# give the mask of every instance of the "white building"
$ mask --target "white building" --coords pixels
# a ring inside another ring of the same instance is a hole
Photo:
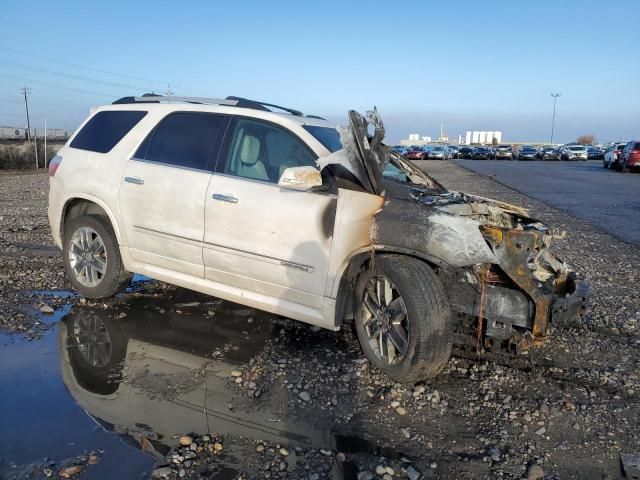
[[[404,139],[400,140],[400,145],[404,146],[421,145],[425,145],[433,141],[430,136],[422,136],[417,133],[413,133],[409,135],[408,139]]]
[[[460,134],[459,139],[459,143],[468,145],[473,144],[489,144],[493,143],[494,139],[498,143],[502,143],[502,131],[466,131],[464,138]]]

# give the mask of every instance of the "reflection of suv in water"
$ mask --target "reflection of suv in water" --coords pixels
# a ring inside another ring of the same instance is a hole
[[[288,390],[266,392],[261,398],[260,408],[244,404],[241,397],[226,385],[229,373],[249,361],[277,331],[276,326],[258,313],[255,323],[247,324],[244,317],[234,315],[234,305],[217,301],[215,321],[210,321],[203,315],[209,307],[174,304],[166,304],[168,313],[159,317],[146,307],[146,299],[141,298],[128,301],[132,313],[125,319],[114,318],[109,311],[78,309],[62,319],[59,331],[59,349],[63,382],[75,401],[102,427],[163,460],[168,447],[176,445],[178,436],[188,432],[203,434],[214,433],[284,443],[302,447],[335,448],[333,425],[324,417],[316,415],[312,422],[286,415],[286,421],[275,422],[274,405],[286,405]],[[170,311],[172,305],[198,314],[179,315]],[[303,343],[292,348],[292,356],[306,347]],[[266,380],[255,378],[258,382],[256,389],[264,388]],[[224,350],[231,343],[238,349]]]
[[[125,98],[95,111],[50,162],[49,220],[55,242],[62,250],[68,279],[80,293],[91,298],[109,297],[125,288],[133,272],[333,330],[353,319],[362,348],[371,362],[394,379],[411,381],[435,375],[448,360],[453,343],[500,352],[518,353],[546,334],[548,322],[560,323],[577,318],[587,291],[567,266],[547,249],[555,234],[519,207],[448,190],[382,143],[385,128],[376,112],[349,112],[350,126],[337,130],[330,122],[289,109],[233,97],[224,100],[148,96]]]

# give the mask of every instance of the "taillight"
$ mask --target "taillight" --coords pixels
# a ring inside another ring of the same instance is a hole
[[[55,174],[62,160],[62,156],[56,155],[50,160],[49,164],[48,171],[49,176],[51,177],[55,176]]]

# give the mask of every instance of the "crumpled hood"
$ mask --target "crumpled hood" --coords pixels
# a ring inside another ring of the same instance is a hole
[[[481,223],[506,228],[517,228],[520,224],[523,229],[525,225],[535,224],[542,227],[541,223],[531,217],[527,209],[496,200],[460,192],[429,188],[419,185],[388,180],[385,184],[385,196],[389,199],[403,200],[416,205],[429,207],[433,210],[447,214],[464,217],[475,220]]]
[[[374,243],[399,245],[408,250],[423,253],[438,263],[455,267],[460,267],[484,263],[500,264],[500,260],[496,255],[491,235],[498,235],[497,231],[503,232],[514,231],[531,234],[537,238],[536,245],[547,247],[558,233],[531,217],[526,209],[503,202],[460,192],[444,191],[391,180],[385,180],[385,202],[383,208],[374,216],[375,226]]]

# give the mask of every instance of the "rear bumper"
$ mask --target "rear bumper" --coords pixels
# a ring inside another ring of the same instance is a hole
[[[63,200],[61,180],[54,177],[50,177],[49,182],[49,200],[47,214],[52,236],[54,243],[58,248],[62,249],[61,221]]]
[[[626,163],[627,167],[633,168],[640,167],[640,158],[638,158],[630,157],[627,161]]]

